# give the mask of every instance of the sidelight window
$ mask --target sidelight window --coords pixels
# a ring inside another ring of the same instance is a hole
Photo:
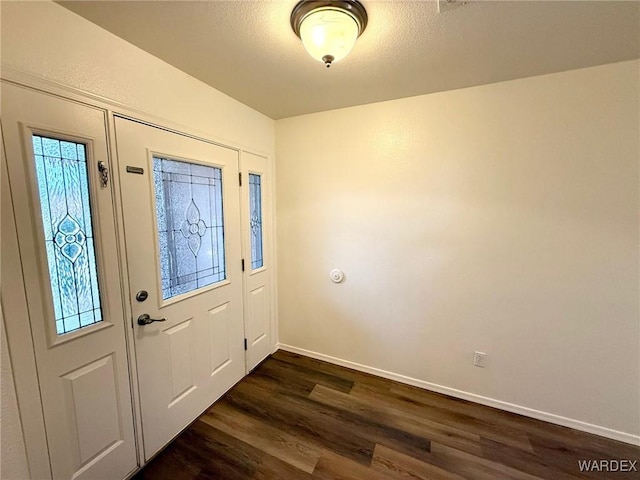
[[[32,140],[47,260],[57,334],[62,335],[102,321],[102,316],[93,232],[86,154],[86,148],[84,144],[33,135]]]
[[[254,270],[263,266],[262,210],[261,181],[261,176],[257,174],[249,174],[250,218],[251,250],[251,265]]]

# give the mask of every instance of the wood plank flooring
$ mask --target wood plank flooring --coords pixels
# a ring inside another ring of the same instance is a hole
[[[580,472],[578,460],[631,460],[640,470],[640,448],[611,440],[416,388],[287,352],[279,351],[266,360],[215,404],[135,476],[135,480],[280,479],[352,480],[453,479],[511,479],[515,480],[597,478],[640,478],[639,472]]]

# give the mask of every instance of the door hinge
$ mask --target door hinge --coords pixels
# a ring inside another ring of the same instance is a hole
[[[242,186],[242,174],[243,173],[239,172],[239,186]]]
[[[244,340],[244,349],[245,351],[248,350],[248,345],[246,337]]]
[[[243,258],[241,261],[242,270],[244,273],[245,269],[245,261]]]

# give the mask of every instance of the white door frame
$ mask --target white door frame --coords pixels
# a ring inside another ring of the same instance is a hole
[[[256,278],[263,280],[259,283],[267,292],[268,311],[266,315],[268,323],[266,330],[268,337],[267,342],[271,343],[271,348],[267,355],[273,353],[274,349],[272,344],[276,334],[274,322],[275,312],[270,292],[274,285],[274,279],[271,274],[276,260],[272,256],[273,251],[271,235],[264,232],[271,232],[273,227],[273,214],[272,171],[268,158],[245,151],[240,154],[240,168],[242,183],[240,191],[241,199],[241,207],[243,274],[243,282],[246,373],[250,373],[264,358],[264,345],[252,346],[254,339],[250,338],[252,331],[251,289],[257,287]],[[251,173],[260,173],[262,185],[261,191],[262,221],[263,236],[262,234],[263,267],[255,270],[252,269],[252,255],[250,225],[250,177]],[[254,170],[254,166],[263,162],[266,165],[264,169]]]
[[[9,234],[2,234],[8,244],[2,266],[21,273],[9,282],[2,284],[3,297],[12,300],[2,302],[2,306],[16,393],[30,476],[34,478],[51,479],[51,473],[34,351],[27,307],[24,281],[22,277],[12,204],[7,182],[4,154],[4,145],[0,144],[2,152],[2,229],[9,228]],[[116,115],[204,141],[238,150],[242,161],[242,153],[246,152],[266,157],[268,164],[270,206],[269,221],[265,225],[266,249],[271,260],[271,313],[272,351],[277,350],[278,340],[275,234],[275,176],[274,159],[271,153],[258,150],[194,129],[91,93],[3,66],[0,80],[104,110],[107,117],[107,141],[113,173],[119,170],[113,120]],[[139,463],[143,457],[140,407],[130,302],[125,301],[126,337],[133,406],[134,425]],[[124,238],[119,175],[112,174],[110,180],[114,182],[117,243],[123,293],[127,295],[129,287],[124,250]]]
[[[18,407],[27,458],[27,464],[31,478],[51,479],[51,472],[40,390],[37,374],[35,352],[32,340],[31,325],[29,319],[26,296],[26,289],[23,278],[11,192],[7,169],[4,146],[2,141],[2,165],[0,174],[2,178],[1,220],[2,238],[2,267],[14,274],[7,278],[2,279],[2,298],[0,302],[3,313],[3,327],[6,331],[10,362],[12,367]]]

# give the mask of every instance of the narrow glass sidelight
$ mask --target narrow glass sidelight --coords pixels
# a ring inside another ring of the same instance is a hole
[[[249,193],[250,215],[251,251],[251,265],[254,270],[263,266],[263,249],[262,226],[262,209],[261,186],[261,176],[257,174],[249,174]]]
[[[160,256],[160,269],[163,299],[168,299],[221,281],[226,279],[224,237],[222,180],[222,172],[220,168],[162,158],[153,158],[156,213]]]
[[[45,244],[57,334],[62,335],[102,321],[102,316],[90,201],[89,183],[85,144],[34,135],[32,139]]]

